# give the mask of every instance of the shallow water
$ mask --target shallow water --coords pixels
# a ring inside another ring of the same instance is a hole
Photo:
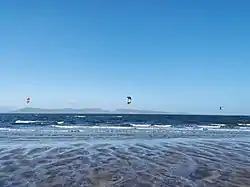
[[[107,128],[82,128],[76,130],[69,128],[56,130],[50,127],[29,127],[21,125],[14,128],[5,126],[0,131],[0,186],[19,187],[57,187],[61,186],[72,187],[84,186],[89,187],[165,187],[187,186],[207,187],[233,187],[237,186],[246,187],[250,186],[250,136],[249,131],[238,129],[212,129],[204,130],[196,128]]]
[[[26,140],[20,141],[13,139],[6,140],[1,142],[0,167],[0,186],[69,186],[89,186],[93,187],[116,186],[156,186],[224,186],[250,186],[250,139],[241,137],[214,139],[196,138],[156,138],[134,139],[130,138],[121,140],[103,138],[81,140],[76,138],[73,142],[70,138],[42,140],[33,136],[33,141]]]

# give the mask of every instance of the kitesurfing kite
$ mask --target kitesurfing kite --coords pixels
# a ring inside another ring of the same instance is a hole
[[[29,96],[26,100],[26,103],[29,104],[30,102],[30,98]]]
[[[132,103],[132,99],[129,95],[127,98],[127,104],[131,104]]]
[[[220,110],[223,110],[223,107],[221,105]]]

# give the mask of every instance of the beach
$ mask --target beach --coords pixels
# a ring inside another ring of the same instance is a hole
[[[148,128],[115,129],[106,127],[104,128],[87,128],[76,131],[68,128],[64,128],[56,131],[44,126],[36,129],[30,127],[25,129],[23,126],[16,128],[5,128],[0,131],[0,186],[23,187],[54,187],[65,186],[76,187],[80,186],[93,187],[162,187],[167,186],[173,187],[177,186],[212,187],[233,187],[237,186],[244,187],[250,186],[250,142],[249,131],[230,129],[227,130],[223,129],[195,130],[163,128],[164,129]]]

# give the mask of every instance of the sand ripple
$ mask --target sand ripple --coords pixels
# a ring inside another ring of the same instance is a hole
[[[81,186],[100,187],[104,187],[108,186],[117,187],[161,187],[165,186],[174,187],[179,186],[210,187],[250,186],[250,141],[244,141],[208,140],[193,140],[169,142],[163,140],[157,143],[141,142],[104,143],[92,144],[84,142],[75,144],[65,144],[64,146],[38,145],[36,147],[16,148],[5,147],[0,150],[0,186],[23,187],[21,186],[54,187],[64,186],[75,187]]]

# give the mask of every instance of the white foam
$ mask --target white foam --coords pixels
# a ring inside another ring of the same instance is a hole
[[[250,131],[250,127],[239,127],[239,129],[247,131]]]
[[[210,126],[219,126],[222,127],[227,125],[225,124],[210,124]]]
[[[153,125],[153,127],[162,128],[169,128],[173,126],[171,125]]]
[[[201,128],[212,129],[217,129],[222,127],[223,126],[225,125],[200,125],[197,127]]]
[[[115,126],[92,126],[88,128],[101,129],[130,129],[133,127],[129,127]]]
[[[0,128],[0,131],[11,131],[13,129],[9,128]]]
[[[250,129],[245,128],[247,129],[241,128],[237,129],[213,129],[213,131],[232,131],[236,132],[243,131],[248,131],[246,132],[250,131]]]
[[[217,129],[221,127],[219,126],[211,126],[207,125],[203,125],[201,126],[197,126],[200,128],[213,129]]]
[[[0,128],[0,131],[25,131],[23,132],[31,131],[35,131],[35,129],[31,129],[23,128],[19,129],[21,128],[15,129],[17,128]]]
[[[149,124],[130,124],[131,126],[136,127],[151,127],[153,125]]]
[[[77,128],[81,128],[84,126],[66,126],[56,125],[52,125],[52,127],[60,128],[69,129]]]
[[[250,126],[250,124],[244,124],[238,123],[239,126]]]
[[[38,121],[34,120],[36,121],[32,121],[26,120],[28,121],[24,120],[18,120],[14,122],[17,124],[26,124],[35,123],[39,123],[42,121]]]
[[[77,118],[85,118],[87,116],[74,116]]]
[[[74,128],[83,129],[88,129],[86,128],[91,129],[130,129],[133,127],[129,127],[113,126],[86,126],[80,125],[76,126],[78,125],[66,126],[56,125],[52,125],[52,127],[60,128],[69,129],[76,129]]]
[[[139,129],[148,129],[163,128],[169,128],[173,126],[171,125],[161,125],[147,124],[129,124],[133,127]]]

